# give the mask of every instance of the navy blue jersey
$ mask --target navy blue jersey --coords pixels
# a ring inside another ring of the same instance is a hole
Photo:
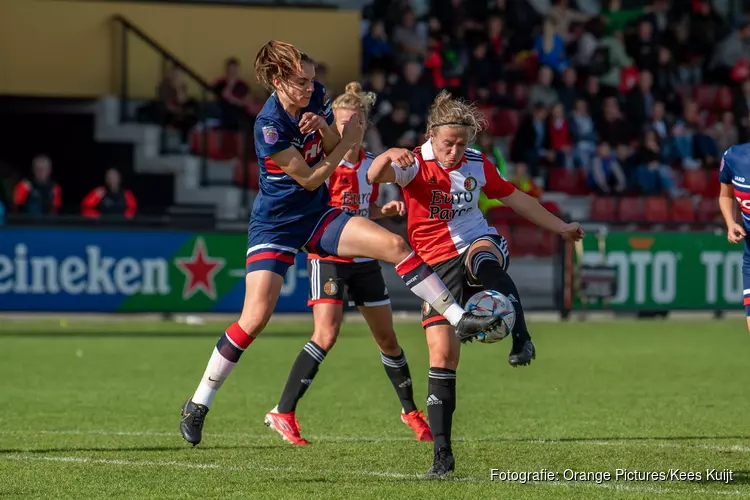
[[[294,146],[303,157],[309,166],[313,166],[324,157],[321,134],[317,131],[310,134],[300,134],[297,120],[305,113],[310,112],[323,116],[329,125],[333,123],[332,107],[322,83],[314,82],[314,88],[309,105],[301,110],[298,117],[291,116],[282,107],[275,92],[269,97],[256,119],[254,127],[254,142],[260,166],[260,192],[254,203],[251,220],[259,222],[286,223],[297,221],[308,214],[328,210],[329,196],[325,183],[313,191],[306,190],[284,171],[269,157]]]
[[[750,143],[731,146],[724,154],[721,163],[719,178],[720,182],[726,184],[732,184],[735,197],[740,207],[745,228],[750,230]]]

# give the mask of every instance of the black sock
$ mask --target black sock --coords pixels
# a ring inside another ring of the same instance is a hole
[[[434,449],[445,448],[451,449],[451,440],[452,418],[456,403],[456,371],[443,368],[429,368],[427,408],[429,421],[434,439]]]
[[[388,356],[381,352],[381,359],[387,374],[400,400],[404,412],[409,413],[417,409],[416,405],[413,398],[413,392],[412,381],[410,377],[410,371],[405,354],[402,350],[399,356],[395,357]]]
[[[471,267],[476,277],[486,289],[498,291],[510,299],[514,306],[516,314],[515,325],[512,332],[514,351],[518,348],[522,347],[524,342],[531,339],[525,320],[525,317],[519,294],[516,286],[509,274],[502,268],[495,255],[489,252],[479,252],[472,257]]]
[[[312,341],[308,341],[305,345],[292,366],[287,382],[278,405],[278,413],[287,413],[295,411],[298,402],[303,396],[317,374],[320,363],[325,359],[326,353],[322,348]]]

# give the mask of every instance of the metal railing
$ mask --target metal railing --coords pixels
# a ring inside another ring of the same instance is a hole
[[[157,96],[144,106],[154,112],[139,116],[133,112],[132,105],[133,98],[129,83],[131,61],[131,37],[135,37],[161,57],[161,80],[154,83],[154,94],[160,84],[166,77],[171,68],[178,68],[199,90],[196,109],[196,125],[200,130],[200,140],[199,155],[201,159],[201,185],[209,185],[209,135],[212,105],[224,100],[215,87],[151,36],[122,15],[115,15],[112,20],[120,28],[119,37],[119,62],[120,70],[119,77],[120,121],[124,123],[140,121],[147,123],[157,123],[161,128],[161,145],[162,153],[187,153],[184,149],[187,145],[183,139],[180,149],[171,149],[168,143],[170,134],[169,127],[164,118]],[[248,189],[249,179],[248,165],[251,157],[253,117],[245,111],[237,108],[242,115],[239,132],[242,145],[238,155],[243,166],[241,182],[243,189],[242,205],[247,207],[249,199]]]

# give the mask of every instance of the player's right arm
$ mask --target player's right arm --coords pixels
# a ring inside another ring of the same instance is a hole
[[[412,152],[406,149],[398,148],[393,148],[386,151],[374,159],[367,172],[367,179],[369,183],[396,183],[403,187],[413,180],[417,173],[419,167],[417,161]]]
[[[734,188],[732,184],[732,178],[731,169],[726,161],[727,152],[721,160],[719,179],[721,186],[719,197],[719,206],[727,227],[728,233],[728,241],[732,243],[740,243],[745,238],[746,233],[742,225],[737,222],[735,216],[735,208]]]
[[[313,191],[320,187],[331,175],[343,159],[349,149],[362,141],[363,127],[356,116],[344,126],[343,134],[340,141],[326,157],[315,165],[309,166],[300,153],[282,133],[275,128],[273,133],[264,132],[264,128],[273,126],[256,122],[256,135],[259,129],[262,136],[260,140],[264,141],[263,153],[271,159],[276,165],[305,189]]]

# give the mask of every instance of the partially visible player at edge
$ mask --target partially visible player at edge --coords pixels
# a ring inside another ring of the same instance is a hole
[[[509,298],[515,306],[516,318],[509,361],[512,366],[527,365],[535,356],[535,348],[531,340],[517,288],[507,272],[509,261],[507,242],[484,218],[478,208],[480,189],[491,199],[498,199],[532,222],[571,241],[577,241],[584,235],[579,223],[566,223],[546,210],[533,198],[525,194],[501,177],[495,166],[480,152],[466,147],[485,126],[484,119],[475,107],[443,91],[434,100],[427,121],[427,142],[414,151],[413,159],[405,165],[400,163],[406,150],[390,150],[377,157],[367,173],[371,182],[395,182],[402,187],[407,207],[409,241],[416,252],[435,270],[461,305],[479,290],[496,290]],[[455,334],[450,324],[440,312],[425,303],[423,310],[423,326],[426,332],[430,361],[427,408],[434,439],[433,466],[427,471],[426,477],[443,477],[453,472],[455,466],[451,445],[452,416],[456,406],[456,373],[460,352],[460,340],[469,341],[474,335]]]
[[[750,332],[750,242],[747,235],[750,227],[750,143],[745,143],[732,146],[724,153],[721,162],[719,178],[721,185],[719,200],[720,210],[727,226],[729,242],[736,244],[745,241],[743,264],[743,301],[746,311],[748,332]],[[738,204],[742,222],[737,222],[735,215],[735,199]]]
[[[307,304],[313,307],[314,331],[312,338],[303,348],[293,365],[278,405],[265,416],[265,424],[275,430],[287,441],[296,445],[305,445],[309,442],[301,437],[298,420],[295,415],[297,404],[313,381],[321,364],[336,342],[343,318],[343,305],[346,291],[365,319],[381,352],[381,359],[387,374],[401,402],[401,421],[413,429],[419,441],[432,441],[432,434],[423,414],[414,403],[411,377],[405,354],[399,344],[394,330],[390,301],[379,263],[372,259],[346,259],[332,256],[326,257],[310,254],[307,267],[310,278],[310,299]],[[366,173],[375,156],[355,145],[347,153],[327,182],[331,197],[331,204],[351,214],[377,219],[387,216],[404,215],[404,202],[392,201],[381,207],[376,204],[379,185],[367,183]],[[352,82],[347,85],[345,93],[337,97],[332,104],[336,127],[340,133],[353,115],[357,115],[361,123],[367,123],[369,112],[377,97],[372,93],[363,93],[359,83]]]
[[[271,316],[281,291],[284,277],[300,249],[323,256],[368,257],[395,264],[397,271],[411,291],[445,315],[462,336],[494,329],[500,324],[496,318],[480,316],[465,312],[456,302],[440,279],[407,245],[404,240],[364,217],[353,217],[336,207],[329,207],[329,195],[325,182],[353,146],[361,144],[364,128],[356,115],[342,128],[341,136],[329,126],[333,121],[333,114],[323,86],[315,80],[314,62],[291,44],[271,40],[260,49],[255,62],[255,71],[259,80],[273,92],[254,122],[254,142],[260,165],[260,192],[255,201],[250,220],[247,255],[244,304],[239,320],[228,327],[218,341],[195,393],[182,407],[180,429],[185,440],[196,446],[201,440],[204,422],[215,395],[242,355],[264,328]]]

